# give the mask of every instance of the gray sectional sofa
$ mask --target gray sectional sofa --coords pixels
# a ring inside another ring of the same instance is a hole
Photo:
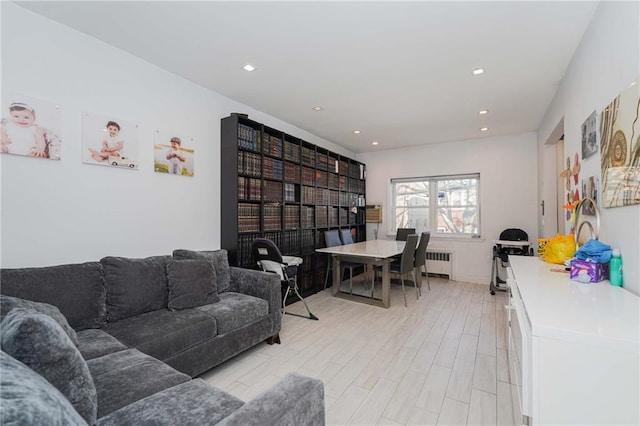
[[[111,425],[134,424],[324,424],[324,389],[321,381],[292,373],[263,394],[246,403],[194,377],[264,340],[277,341],[281,323],[280,281],[274,274],[229,267],[225,250],[206,252],[175,250],[172,256],[158,256],[141,259],[107,257],[98,262],[35,268],[4,269],[0,271],[0,343],[1,347],[0,424],[60,424],[88,424]]]

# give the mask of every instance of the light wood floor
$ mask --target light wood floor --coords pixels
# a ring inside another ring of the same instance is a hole
[[[417,301],[413,287],[407,288],[408,309],[404,307],[400,285],[392,285],[391,308],[385,309],[331,297],[329,290],[307,297],[307,302],[319,321],[284,315],[281,334],[282,344],[270,346],[264,343],[203,374],[202,378],[244,400],[248,400],[280,380],[286,373],[294,371],[321,379],[325,385],[326,424],[394,425],[399,424],[447,425],[513,424],[507,356],[508,347],[505,314],[506,296],[502,293],[491,296],[486,285],[464,283],[431,277],[431,291],[427,290],[425,281],[421,299]],[[289,312],[305,313],[304,306],[299,302],[287,307]]]

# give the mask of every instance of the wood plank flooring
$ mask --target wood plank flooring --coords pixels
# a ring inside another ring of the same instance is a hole
[[[311,310],[321,320],[315,321],[288,315],[284,315],[281,334],[282,344],[270,346],[263,343],[203,374],[202,378],[244,400],[250,399],[274,384],[289,372],[294,371],[321,379],[325,385],[326,422],[330,425],[356,424],[361,425],[512,425],[513,421],[507,352],[507,335],[505,312],[506,295],[502,293],[491,296],[486,285],[471,284],[430,277],[431,291],[427,289],[425,280],[421,299],[417,301],[413,288],[407,288],[408,308],[404,307],[401,286],[391,285],[391,307],[386,309],[331,297],[329,290],[310,296],[306,300]],[[306,313],[303,304],[298,302],[287,307],[289,312]]]

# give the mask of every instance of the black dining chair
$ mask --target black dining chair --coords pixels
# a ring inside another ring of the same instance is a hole
[[[326,247],[331,247],[343,245],[343,241],[341,240],[340,235],[338,230],[329,230],[325,232],[325,243]],[[352,289],[353,269],[360,264],[349,262],[341,262],[340,264],[341,268],[340,275],[341,280],[345,269],[349,269],[349,275],[350,291],[352,294]],[[324,285],[324,289],[326,289],[328,281],[330,271],[332,268],[332,264],[331,255],[328,255],[328,262],[326,270],[325,280]]]
[[[396,237],[396,241],[407,241],[407,239],[408,235],[412,234],[416,234],[416,229],[414,228],[398,228],[397,230]]]
[[[430,232],[423,232],[420,237],[420,241],[416,250],[414,264],[414,268],[416,276],[416,282],[418,282],[418,274],[422,274],[422,268],[424,268],[425,273],[427,281],[429,292],[430,290],[430,286],[428,274],[426,267],[426,254],[427,248],[430,238]],[[421,289],[419,286],[419,293],[421,296]]]
[[[406,275],[412,273],[414,270],[415,256],[419,238],[417,234],[411,234],[407,236],[406,243],[399,262],[394,261],[390,264],[389,269],[390,273],[395,273],[400,275],[401,279],[405,307],[407,307],[406,295],[404,282]],[[374,277],[372,283],[372,289],[371,294],[373,298],[373,287],[375,283],[375,272],[383,269],[379,266],[374,266]],[[416,294],[418,300],[419,298],[419,291],[417,286],[417,282],[414,275],[414,285],[416,289]]]

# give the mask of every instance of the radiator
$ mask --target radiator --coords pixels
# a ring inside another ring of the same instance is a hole
[[[452,279],[453,279],[453,261],[454,251],[441,251],[443,250],[432,251],[428,250],[426,254],[426,266],[429,274],[445,275]]]

